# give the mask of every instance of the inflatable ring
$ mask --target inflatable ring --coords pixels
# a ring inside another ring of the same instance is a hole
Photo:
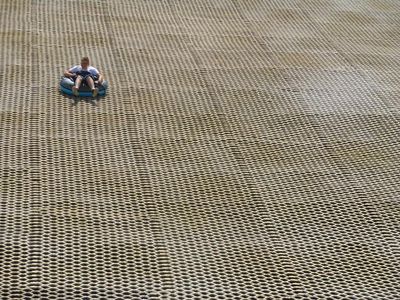
[[[74,81],[68,77],[62,76],[61,79],[60,84],[60,88],[61,92],[62,92],[69,95],[73,95],[72,87],[74,86]],[[85,97],[91,97],[92,93],[90,88],[91,87],[87,86],[83,81],[78,91],[78,96]],[[97,89],[98,87],[98,95],[100,96],[104,96],[106,92],[108,86],[108,82],[105,80],[103,80],[102,84],[98,85],[96,84]]]

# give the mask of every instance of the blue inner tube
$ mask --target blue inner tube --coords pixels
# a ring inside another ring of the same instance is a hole
[[[69,95],[73,95],[72,87],[74,86],[74,81],[67,77],[62,76],[60,82],[60,90],[64,93],[68,94]],[[83,82],[80,87],[78,91],[79,95],[77,96],[86,97],[92,97],[92,93],[90,87],[88,86]],[[105,96],[108,85],[108,82],[105,80],[102,81],[104,82],[100,85],[95,85],[98,89],[98,95],[101,96]]]

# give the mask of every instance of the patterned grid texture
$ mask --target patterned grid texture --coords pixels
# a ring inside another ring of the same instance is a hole
[[[399,269],[400,115],[400,1],[394,0],[99,0],[0,0],[0,185],[0,299],[376,299],[400,299]],[[86,54],[110,83],[108,95],[95,101],[66,97],[58,92],[58,79],[65,68],[77,63]]]

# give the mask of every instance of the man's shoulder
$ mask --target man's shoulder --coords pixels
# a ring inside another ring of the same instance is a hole
[[[89,66],[88,69],[89,71],[93,71],[97,73],[99,73],[98,69],[92,66]]]
[[[81,68],[81,66],[79,65],[75,65],[70,68],[71,70],[74,69],[72,70],[77,70]]]

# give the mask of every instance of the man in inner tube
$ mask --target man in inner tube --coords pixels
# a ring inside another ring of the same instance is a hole
[[[87,85],[91,88],[93,97],[97,96],[98,92],[96,85],[101,85],[103,81],[103,78],[99,71],[94,67],[90,66],[90,62],[88,57],[82,57],[80,65],[76,65],[64,71],[64,76],[68,77],[74,80],[75,84],[72,88],[73,94],[78,97],[78,91],[80,86],[82,82],[86,82]]]

